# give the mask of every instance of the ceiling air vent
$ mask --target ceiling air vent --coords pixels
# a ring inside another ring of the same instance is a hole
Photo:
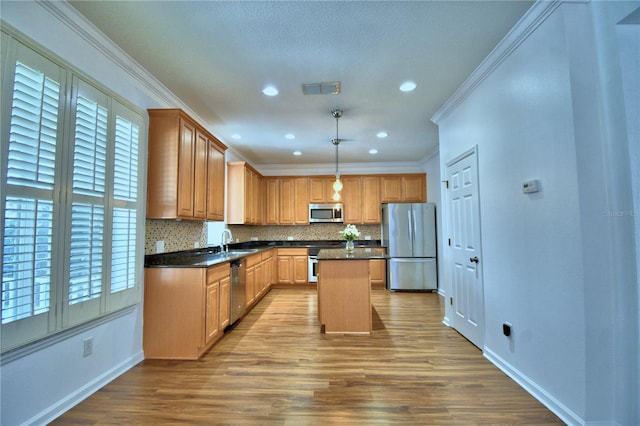
[[[303,95],[318,95],[339,94],[341,90],[341,82],[329,82],[327,83],[322,83],[302,84]]]

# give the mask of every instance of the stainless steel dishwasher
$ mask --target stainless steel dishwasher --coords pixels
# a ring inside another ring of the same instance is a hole
[[[246,272],[244,258],[231,262],[231,286],[230,293],[231,307],[230,312],[231,314],[230,325],[234,324],[237,320],[241,318],[245,311],[246,307],[246,295],[245,291],[246,283]]]

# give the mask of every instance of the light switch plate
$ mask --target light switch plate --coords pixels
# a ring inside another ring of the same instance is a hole
[[[160,241],[156,241],[156,253],[164,253],[165,249],[165,244],[164,240],[158,240]]]

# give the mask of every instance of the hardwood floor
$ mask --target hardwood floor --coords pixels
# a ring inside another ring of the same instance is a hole
[[[443,307],[438,294],[390,293],[385,290],[373,290],[373,332],[370,336],[324,335],[319,332],[315,289],[272,289],[258,305],[208,353],[198,361],[144,361],[59,418],[54,424],[260,424],[267,425],[340,424],[464,425],[483,424],[513,424],[542,425],[563,424],[557,417],[484,358],[479,350],[452,329],[442,325]]]

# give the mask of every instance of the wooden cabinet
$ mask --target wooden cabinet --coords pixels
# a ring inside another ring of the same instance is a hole
[[[362,224],[362,187],[361,178],[358,176],[343,176],[341,180],[343,184],[342,199],[344,210],[344,224]]]
[[[206,269],[202,268],[145,268],[143,339],[143,347],[146,359],[197,359],[214,343],[222,336],[224,328],[228,325],[229,309],[229,290],[230,271],[229,262]]]
[[[381,177],[381,203],[407,202],[427,202],[426,183],[426,174],[422,173],[416,174],[394,175],[385,175]]]
[[[257,253],[247,257],[245,260],[246,274],[246,283],[245,287],[246,305],[248,307],[254,304],[256,300],[256,296],[257,292],[256,287],[256,283],[259,278],[257,276],[257,269],[261,261],[261,253]]]
[[[333,202],[333,184],[335,181],[335,176],[313,176],[309,178],[309,203],[329,203]]]
[[[279,248],[277,256],[278,284],[304,284],[308,282],[308,261],[307,256],[308,252],[306,248]]]
[[[224,221],[224,216],[225,163],[225,157],[224,152],[219,150],[218,146],[211,140],[208,140],[207,167],[207,200],[206,219],[210,221]]]
[[[280,203],[279,214],[279,224],[283,225],[308,224],[308,206],[309,202],[308,189],[308,178],[304,177],[282,177],[278,179],[280,183],[279,188]]]
[[[380,191],[380,178],[376,176],[346,176],[342,178],[343,186],[344,217],[345,223],[360,224],[378,224],[381,222]]]
[[[279,178],[269,177],[264,177],[264,189],[265,187],[264,198],[265,208],[264,223],[268,225],[276,225],[280,224],[280,182]]]
[[[262,197],[261,184],[262,176],[252,167],[247,163],[243,161],[227,163],[227,224],[251,224],[253,225],[261,223]]]
[[[230,298],[230,277],[226,276],[220,280],[219,285],[220,289],[219,292],[220,296],[219,315],[220,327],[222,331],[228,326],[230,325],[230,309],[231,305]]]
[[[386,259],[371,259],[369,268],[371,288],[386,288]]]
[[[210,174],[208,168],[211,163],[210,156],[224,158],[224,152],[227,147],[206,131],[185,113],[178,109],[149,109],[147,201],[147,219],[167,219],[204,220],[208,218],[210,207],[212,217],[216,216],[214,212],[223,209],[224,199],[219,197],[212,198],[209,204],[209,194],[219,191],[224,191],[224,173],[215,180],[209,179]]]

